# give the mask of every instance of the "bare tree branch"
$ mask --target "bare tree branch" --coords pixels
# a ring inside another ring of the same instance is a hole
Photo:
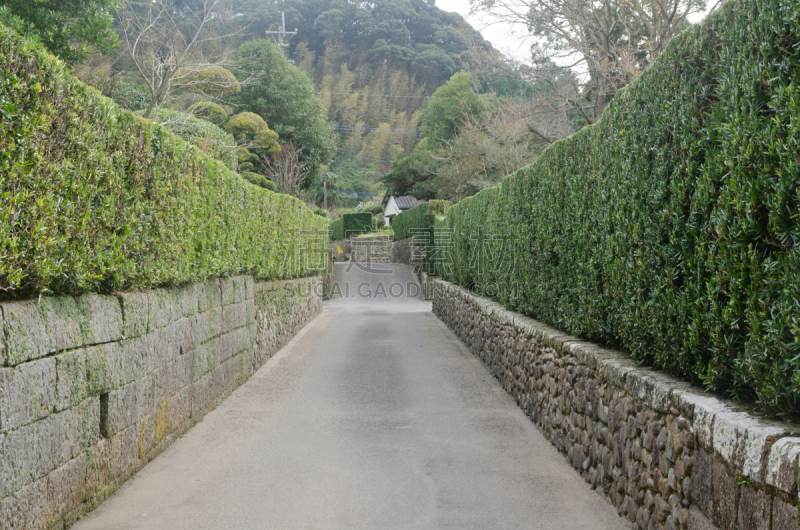
[[[589,124],[597,120],[606,104],[614,94],[650,65],[659,55],[673,36],[689,25],[688,16],[705,10],[705,0],[470,0],[472,13],[488,13],[497,21],[524,26],[531,38],[531,66],[526,73],[530,81],[551,75],[554,67],[580,75],[583,95],[591,100],[591,112],[586,112],[582,105],[574,105]],[[543,64],[549,64],[547,71],[535,67]]]
[[[227,69],[234,64],[233,59],[221,51],[221,40],[243,32],[245,27],[231,33],[220,33],[225,24],[232,16],[228,0],[204,0],[202,7],[192,8],[173,0],[148,0],[144,2],[125,2],[117,13],[124,43],[151,94],[151,102],[144,115],[148,117],[175,90],[188,90],[196,93],[207,99],[212,99],[218,94],[235,89],[251,80],[236,80]]]
[[[266,157],[263,161],[267,174],[267,177],[275,183],[278,192],[297,195],[303,183],[310,171],[310,169],[301,158],[302,148],[293,143],[282,144],[280,151],[275,153],[270,157]]]

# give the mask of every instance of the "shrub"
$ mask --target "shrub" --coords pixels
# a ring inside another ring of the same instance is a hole
[[[394,218],[392,222],[392,228],[394,231],[396,241],[408,238],[417,235],[429,234],[434,221],[434,215],[429,212],[429,203],[423,203],[415,207],[404,211]]]
[[[271,191],[275,191],[276,188],[275,183],[268,179],[263,175],[257,173],[245,171],[240,174],[246,181],[250,183]]]
[[[278,140],[278,134],[271,130],[263,119],[256,114],[249,112],[244,112],[231,117],[224,129],[240,142],[253,142],[253,147],[264,150],[267,153],[273,153],[281,150]]]
[[[196,93],[214,97],[221,97],[232,94],[237,94],[241,92],[241,88],[240,84],[232,72],[220,66],[214,66],[209,68],[204,68],[193,71],[184,77],[182,81],[186,83],[189,90]]]
[[[374,230],[373,225],[373,218],[371,213],[367,212],[357,212],[342,215],[345,237],[349,238],[350,236]]]
[[[326,223],[296,199],[244,184],[238,175],[166,129],[122,109],[93,89],[70,76],[64,63],[7,28],[0,25],[0,149],[0,295],[7,298],[47,293],[71,294],[145,288],[186,283],[232,274],[250,274],[262,279],[297,277],[317,273],[326,246],[308,232],[324,230]],[[312,249],[315,260],[304,259]]]
[[[236,171],[238,167],[238,156],[236,144],[232,136],[217,126],[205,120],[194,117],[190,114],[167,108],[161,108],[153,112],[151,119],[171,131],[182,139],[200,148],[202,152],[221,161],[230,169]]]
[[[764,410],[800,412],[800,332],[797,309],[800,305],[800,147],[800,55],[796,54],[800,13],[791,1],[736,0],[725,3],[702,23],[676,36],[652,67],[615,96],[599,122],[548,148],[534,164],[449,209],[436,234],[445,279],[492,293],[508,308],[525,313],[577,336],[622,347],[633,357],[735,398],[754,399]]]
[[[83,81],[96,88],[105,96],[113,100],[117,105],[128,110],[134,111],[145,110],[149,105],[151,101],[151,95],[147,87],[136,83],[125,81],[118,76],[109,78],[105,78],[93,75]]]
[[[447,200],[431,200],[427,202],[428,206],[428,212],[434,215],[441,215],[445,214],[446,210],[451,206],[451,202]]]
[[[328,215],[328,211],[324,209],[318,208],[313,211],[314,214],[327,219]]]
[[[189,112],[196,117],[209,122],[219,127],[223,125],[228,118],[228,114],[222,106],[216,103],[209,101],[202,101],[192,105],[189,109]]]
[[[330,223],[331,240],[336,241],[340,241],[345,239],[344,226],[344,220],[342,216],[340,218]]]

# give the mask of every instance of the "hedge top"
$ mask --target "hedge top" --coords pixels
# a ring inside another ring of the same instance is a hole
[[[432,200],[409,209],[402,212],[394,218],[392,225],[395,235],[396,240],[406,239],[415,235],[421,235],[430,231],[434,224],[436,215],[444,214],[451,205],[450,201],[442,200]]]
[[[45,293],[78,294],[186,283],[223,275],[250,274],[262,279],[295,277],[313,274],[323,262],[326,221],[312,213],[301,201],[247,184],[237,174],[163,128],[122,109],[69,74],[63,62],[4,26],[0,26],[0,249],[0,297],[19,297]]]

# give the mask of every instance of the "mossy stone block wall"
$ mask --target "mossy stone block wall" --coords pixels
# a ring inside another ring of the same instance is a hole
[[[0,303],[0,351],[0,526],[4,529],[63,528],[96,506],[248,378],[322,309],[321,277],[260,283],[250,276],[236,276],[195,283],[181,287],[103,296],[89,295]]]

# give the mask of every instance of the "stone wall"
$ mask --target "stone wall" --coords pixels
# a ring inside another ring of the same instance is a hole
[[[425,262],[425,252],[424,245],[418,241],[417,235],[412,237],[403,239],[395,242],[392,246],[392,262],[404,264],[413,265],[424,268]]]
[[[796,426],[760,420],[729,402],[723,401],[657,371],[649,370],[616,353],[575,338],[441,280],[434,280],[433,310],[480,359],[567,460],[593,487],[598,488],[636,530],[653,529],[800,530],[798,487],[798,460],[800,445]]]
[[[423,299],[429,300],[433,300],[433,290],[430,286],[426,270],[425,249],[424,243],[419,240],[418,236],[414,236],[394,242],[392,246],[392,263],[398,263],[412,265],[422,288]]]
[[[320,278],[258,283],[247,275],[188,285],[184,287],[104,296],[60,297],[0,304],[0,355],[0,529],[64,528],[98,505],[132,475],[199,420],[242,383],[322,309],[317,286]]]
[[[329,252],[335,261],[346,261],[350,259],[351,249],[350,240],[337,240],[339,241],[334,241],[329,244]]]
[[[392,263],[392,236],[385,236],[361,237],[354,237],[350,239],[351,251],[350,259],[359,263]]]

